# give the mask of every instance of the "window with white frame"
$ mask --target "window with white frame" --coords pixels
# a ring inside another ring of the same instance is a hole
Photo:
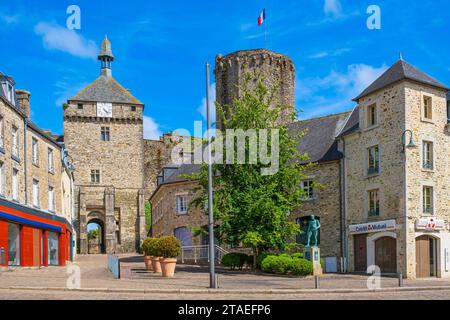
[[[4,162],[1,162],[0,160],[0,194],[1,196],[5,196],[5,167]]]
[[[33,179],[32,186],[32,202],[33,206],[38,207],[40,206],[39,187],[39,181],[35,179]]]
[[[34,165],[38,165],[39,163],[39,149],[38,140],[36,138],[32,138],[32,162]]]
[[[101,141],[106,142],[107,142],[111,141],[110,136],[110,127],[102,127],[101,130]]]
[[[19,156],[19,143],[18,130],[17,128],[13,126],[12,129],[11,135],[12,141],[12,155],[18,158]]]
[[[424,119],[430,120],[434,119],[433,118],[432,98],[428,96],[424,96],[423,99],[423,115]]]
[[[55,196],[54,187],[50,186],[49,185],[48,192],[48,209],[50,212],[54,212],[55,210]]]
[[[98,184],[100,183],[100,170],[91,170],[91,183]]]
[[[48,148],[48,172],[50,173],[54,173],[55,168],[54,167],[54,155],[53,150],[54,149]]]
[[[368,191],[368,215],[371,216],[379,216],[380,214],[380,205],[379,194],[379,190],[375,189],[376,190],[372,190]]]
[[[13,169],[12,176],[12,199],[16,201],[20,200],[19,199],[19,170],[15,169]]]
[[[380,172],[380,162],[379,145],[368,148],[368,175],[377,174]]]
[[[377,105],[375,104],[373,104],[367,107],[367,123],[368,127],[372,127],[377,125],[378,124]]]
[[[423,141],[423,167],[424,169],[433,170],[434,166],[433,159],[434,147],[433,142],[427,141]]]
[[[303,200],[313,200],[314,198],[314,182],[311,180],[301,181],[301,188],[303,192]]]
[[[188,209],[188,206],[187,195],[178,195],[177,198],[177,213],[180,214],[186,214]]]
[[[434,204],[433,206],[434,200],[434,191],[433,187],[429,186],[424,186],[423,189],[423,210],[425,214],[433,214],[434,212]]]

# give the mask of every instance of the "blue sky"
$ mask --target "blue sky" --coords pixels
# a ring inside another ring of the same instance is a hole
[[[14,77],[18,88],[32,91],[32,119],[41,127],[63,134],[62,103],[98,77],[100,70],[96,55],[102,39],[106,33],[112,42],[116,60],[113,66],[113,75],[125,88],[130,88],[135,96],[146,104],[145,136],[153,139],[161,133],[183,128],[193,131],[193,121],[204,119],[199,111],[205,102],[204,65],[207,61],[213,65],[216,53],[226,54],[237,50],[265,47],[264,28],[257,28],[257,18],[261,9],[266,8],[267,19],[268,49],[291,56],[296,66],[296,106],[302,119],[350,110],[354,107],[353,98],[382,72],[397,60],[401,51],[406,60],[446,84],[450,85],[450,4],[448,0],[423,1],[375,0],[313,0],[179,1],[132,0],[128,1],[84,0],[35,1],[15,0],[1,3],[0,8],[0,34],[2,45],[0,53],[0,71]],[[81,30],[70,31],[66,28],[67,6],[77,4],[81,9]],[[381,9],[382,30],[369,30],[366,26],[368,5],[377,4]]]

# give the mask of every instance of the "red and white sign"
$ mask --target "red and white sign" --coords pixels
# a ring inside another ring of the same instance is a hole
[[[444,230],[445,228],[445,221],[440,219],[437,219],[433,217],[428,218],[418,219],[416,223],[416,229],[418,230],[435,231]]]

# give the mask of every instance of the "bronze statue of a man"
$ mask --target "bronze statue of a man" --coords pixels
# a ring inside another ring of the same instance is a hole
[[[311,237],[314,236],[314,247],[317,247],[318,245],[318,234],[321,227],[320,221],[318,219],[317,220],[313,214],[308,224],[307,237],[307,246],[308,248],[311,247]]]

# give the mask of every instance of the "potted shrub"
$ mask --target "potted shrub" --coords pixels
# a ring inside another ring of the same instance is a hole
[[[181,243],[176,237],[172,236],[166,236],[168,237],[163,237],[159,239],[157,247],[157,254],[161,257],[160,261],[163,277],[173,277],[174,275],[177,261],[177,257],[181,254]]]
[[[155,238],[150,238],[150,239],[147,244],[147,253],[151,258],[150,257],[152,271],[155,273],[161,273],[160,256],[158,252],[158,247],[159,239]]]
[[[155,239],[150,238],[146,238],[143,243],[141,248],[144,256],[144,260],[145,266],[148,271],[153,271],[152,262],[152,256],[153,254],[151,249],[153,240]]]

